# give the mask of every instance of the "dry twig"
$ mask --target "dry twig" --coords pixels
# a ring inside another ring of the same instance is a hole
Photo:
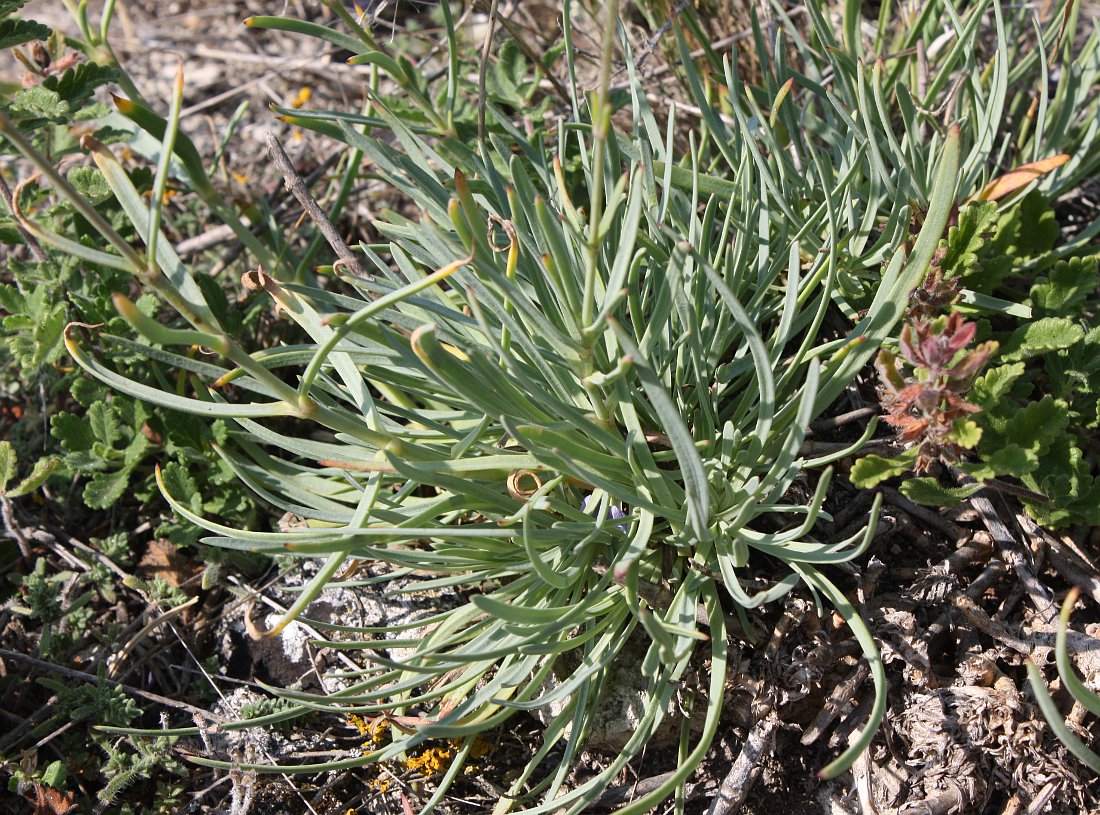
[[[273,134],[268,132],[265,137],[271,156],[284,178],[285,186],[301,204],[338,257],[357,277],[370,279],[357,258],[350,250],[333,225],[331,221],[309,192],[281,145]]]

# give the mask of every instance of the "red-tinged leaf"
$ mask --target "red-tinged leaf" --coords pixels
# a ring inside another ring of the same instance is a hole
[[[994,341],[989,341],[975,348],[954,366],[948,375],[961,382],[966,382],[976,375],[983,368],[999,344]]]
[[[1064,154],[1060,154],[1023,165],[993,180],[980,192],[967,201],[995,201],[1007,196],[1046,174],[1060,167],[1068,161],[1071,156]]]
[[[944,333],[946,340],[946,348],[948,359],[953,357],[972,342],[976,335],[977,325],[972,322],[962,322],[961,317],[958,312],[953,312],[949,321],[948,326]],[[956,321],[954,317],[961,318]]]

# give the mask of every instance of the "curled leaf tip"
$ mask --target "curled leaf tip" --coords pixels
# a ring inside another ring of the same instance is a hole
[[[95,329],[103,327],[104,323],[91,324],[86,322],[72,321],[65,326],[64,333],[66,338],[70,338],[73,329],[78,327],[90,329]]]

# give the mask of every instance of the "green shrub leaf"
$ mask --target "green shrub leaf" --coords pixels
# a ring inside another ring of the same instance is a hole
[[[28,0],[0,0],[0,18],[6,17],[14,13],[24,6]]]
[[[67,179],[77,192],[83,196],[94,206],[109,200],[113,194],[102,173],[96,168],[88,166],[71,168],[66,175]]]
[[[73,109],[77,108],[90,99],[97,87],[116,81],[118,77],[118,71],[113,67],[91,62],[83,62],[65,71],[62,75],[47,77],[42,84],[43,88],[53,91]]]
[[[985,458],[987,465],[993,469],[995,475],[1005,475],[1020,478],[1038,468],[1039,460],[1037,452],[1033,449],[1013,443],[1009,443]]]
[[[115,441],[119,440],[122,435],[122,430],[119,424],[118,419],[110,405],[101,401],[93,404],[88,410],[88,421],[95,439],[106,447],[112,447]]]
[[[974,484],[956,488],[950,488],[942,486],[937,479],[930,477],[909,478],[900,485],[899,491],[914,503],[943,507],[954,507],[983,488],[983,484]]]
[[[1013,414],[1006,423],[1005,435],[1021,444],[1025,444],[1040,454],[1062,434],[1069,422],[1068,407],[1065,403],[1048,395],[1039,401],[1030,403]]]
[[[984,410],[990,410],[1006,398],[1017,380],[1022,376],[1025,370],[1025,363],[1019,362],[990,369],[976,379],[969,393],[968,400]]]
[[[1040,279],[1031,289],[1031,296],[1035,310],[1053,315],[1079,310],[1087,298],[1096,292],[1098,284],[1097,259],[1076,257],[1065,261],[1060,261],[1051,269],[1048,277]]]
[[[861,489],[870,489],[887,479],[905,474],[910,471],[917,456],[918,451],[916,447],[895,458],[886,458],[873,454],[864,457],[856,461],[851,469],[850,480],[853,485]]]
[[[12,490],[8,492],[9,497],[15,498],[31,493],[44,483],[61,462],[59,457],[48,457],[39,460],[35,465],[31,473]]]
[[[83,498],[86,505],[93,509],[108,509],[120,499],[128,486],[130,474],[128,469],[124,469],[108,473],[100,473],[93,476],[84,489]]]
[[[62,120],[69,115],[71,108],[57,92],[41,86],[34,86],[19,91],[11,101],[11,109],[13,113],[27,117],[44,118],[54,120]]]
[[[73,414],[64,412],[55,415],[50,419],[51,433],[61,444],[64,449],[69,452],[90,451],[96,439],[89,422],[82,418]]]
[[[2,441],[0,444],[0,493],[4,492],[9,481],[15,476],[17,464],[16,454],[13,447],[9,441]]]
[[[979,442],[982,436],[982,429],[974,420],[968,419],[957,420],[952,427],[950,435],[950,440],[961,447],[968,449],[974,448]]]
[[[49,27],[34,21],[19,19],[5,19],[0,21],[0,49],[5,49],[32,41],[43,41],[49,38],[51,31]]]
[[[978,262],[978,254],[984,247],[997,219],[997,205],[993,202],[984,202],[969,205],[960,211],[956,225],[949,228],[945,246],[945,254],[939,266],[946,276],[968,276]]]
[[[1085,333],[1083,328],[1072,319],[1064,317],[1047,317],[1027,323],[1017,328],[1003,345],[999,357],[1005,361],[1014,361],[1027,359],[1052,351],[1068,348],[1081,340]]]

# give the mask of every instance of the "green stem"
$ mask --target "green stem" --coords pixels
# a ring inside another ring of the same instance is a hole
[[[604,202],[604,169],[605,145],[610,133],[610,90],[611,68],[618,17],[617,12],[617,0],[606,0],[601,57],[598,84],[593,111],[593,137],[591,189],[588,240],[586,246],[586,263],[581,325],[592,324],[595,295],[595,284],[601,240],[600,227]],[[586,341],[590,344],[595,342],[594,337]]]

